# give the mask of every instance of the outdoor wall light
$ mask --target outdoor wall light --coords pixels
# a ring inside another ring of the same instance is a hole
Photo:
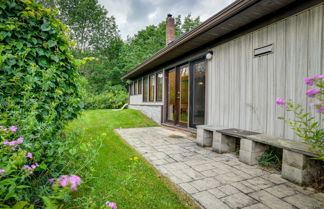
[[[206,54],[206,58],[207,60],[211,60],[213,56],[213,52],[211,51]]]

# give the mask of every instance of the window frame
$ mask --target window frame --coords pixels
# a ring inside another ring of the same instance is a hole
[[[148,89],[149,87],[148,101],[151,102],[155,102],[156,100],[156,73],[151,73],[153,74],[149,74],[148,78],[149,82]],[[151,82],[151,77],[154,76],[154,80],[152,81]],[[151,93],[153,93],[153,97],[151,100]],[[152,90],[151,88],[151,83],[153,88]]]
[[[149,102],[149,85],[146,86],[148,87],[146,88],[145,87],[145,79],[147,79],[146,82],[148,84],[149,82],[149,76],[147,75],[145,76],[143,76],[142,87],[143,85],[143,93],[142,91],[143,98],[143,102]],[[146,98],[145,97],[145,89],[146,89]]]
[[[156,73],[156,89],[155,87],[156,91],[156,95],[155,99],[156,97],[156,102],[162,102],[163,100],[163,79],[164,81],[163,76],[164,78],[163,73],[163,71],[159,71],[157,72]],[[158,88],[158,75],[160,74],[162,75],[161,79],[162,83],[161,89]],[[158,91],[161,91],[161,99],[158,99]]]
[[[138,94],[141,95],[143,92],[143,78],[139,78],[141,79],[138,79],[138,84],[137,82],[138,88],[137,86],[138,90]]]

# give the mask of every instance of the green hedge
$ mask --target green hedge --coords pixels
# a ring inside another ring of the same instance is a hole
[[[70,43],[66,35],[67,29],[56,17],[57,12],[46,9],[32,0],[2,0],[0,3],[0,113],[0,125],[17,125],[22,128],[21,134],[28,134],[30,139],[44,139],[56,135],[63,126],[65,122],[76,117],[82,107],[78,85],[79,76],[77,72],[77,66],[78,62],[73,57],[69,49]]]

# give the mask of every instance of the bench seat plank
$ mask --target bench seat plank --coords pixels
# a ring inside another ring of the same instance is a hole
[[[271,136],[264,134],[261,134],[257,135],[253,135],[247,136],[247,139],[255,141],[260,143],[265,144],[272,146],[277,147],[302,154],[313,157],[319,157],[318,155],[309,151],[311,147],[301,142],[291,140],[278,137]]]
[[[261,133],[250,131],[240,129],[233,128],[229,129],[221,129],[216,131],[223,134],[239,138],[246,138],[247,136],[260,134]]]

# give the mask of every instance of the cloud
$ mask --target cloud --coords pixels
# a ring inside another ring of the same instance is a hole
[[[125,39],[129,36],[131,36],[140,30],[145,28],[146,26],[154,24],[155,25],[159,23],[164,20],[169,13],[175,16],[181,15],[183,17],[190,13],[195,17],[200,16],[202,22],[221,10],[234,1],[235,0],[116,0],[99,0],[99,3],[105,7],[108,11],[109,15],[112,15],[116,18],[116,22],[119,28],[122,38]]]

